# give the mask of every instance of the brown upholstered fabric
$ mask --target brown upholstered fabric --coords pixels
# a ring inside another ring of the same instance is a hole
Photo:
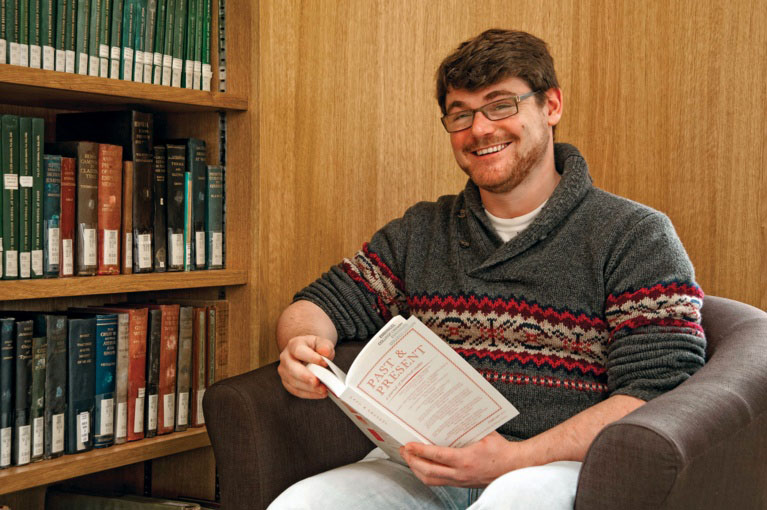
[[[576,501],[576,510],[622,509],[767,509],[767,312],[731,300],[707,296],[703,310],[703,324],[708,340],[709,363],[689,380],[603,430],[592,445],[583,466]],[[307,401],[290,396],[283,390],[274,364],[215,384],[205,393],[204,412],[219,471],[223,507],[228,510],[265,508],[282,490],[301,478],[362,458],[373,446],[330,401]],[[359,344],[347,344],[337,347],[337,357],[344,369],[359,350]]]

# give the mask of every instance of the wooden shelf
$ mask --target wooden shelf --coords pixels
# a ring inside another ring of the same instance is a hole
[[[228,110],[243,111],[248,110],[248,97],[230,93],[210,92],[139,83],[24,67],[0,64],[0,103],[63,109],[111,109],[140,106],[150,108],[154,111],[182,112]]]
[[[140,292],[173,289],[242,285],[247,283],[247,270],[216,270],[161,273],[146,273],[127,275],[114,275],[26,280],[8,280],[0,281],[0,301],[14,301],[31,299]]]
[[[58,482],[75,477],[115,468],[211,445],[206,428],[203,427],[123,444],[73,455],[65,455],[56,459],[46,460],[18,467],[13,467],[0,471],[0,494],[6,494],[34,487]]]

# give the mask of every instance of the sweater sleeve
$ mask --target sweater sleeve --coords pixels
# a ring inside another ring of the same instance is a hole
[[[395,315],[407,315],[407,304],[404,285],[401,274],[402,260],[407,244],[407,220],[402,218],[391,222],[380,230],[353,256],[342,261],[294,296],[294,300],[308,300],[322,308],[333,321],[340,339],[369,339]]]
[[[704,364],[706,343],[701,323],[702,292],[695,282],[692,265],[669,219],[663,214],[653,211],[638,221],[625,235],[609,260],[606,275],[607,298],[605,312],[610,333],[607,364],[608,388],[611,394],[625,394],[648,400],[674,388],[692,375]]]

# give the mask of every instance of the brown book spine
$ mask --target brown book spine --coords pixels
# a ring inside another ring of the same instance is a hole
[[[76,142],[77,146],[76,234],[76,275],[81,276],[91,276],[96,274],[97,262],[97,215],[98,187],[98,150],[99,144],[92,142]]]
[[[122,238],[121,249],[122,253],[121,258],[121,274],[132,274],[133,270],[133,230],[132,223],[134,166],[132,161],[123,161],[123,168],[122,191],[122,205],[121,228]]]
[[[101,275],[120,274],[120,245],[122,182],[122,146],[106,144],[99,144],[98,151],[98,213],[97,217],[98,263],[97,274]]]
[[[144,438],[144,416],[146,384],[146,342],[148,330],[148,308],[141,308],[132,311],[129,353],[128,398],[128,442]]]
[[[175,424],[175,408],[178,343],[179,327],[179,315],[180,309],[179,305],[158,305],[162,311],[160,358],[157,435],[173,432]]]
[[[74,275],[75,222],[76,170],[76,162],[74,158],[66,157],[62,157],[61,164],[61,190],[60,237],[60,264],[59,275],[63,277]]]
[[[206,361],[205,356],[207,341],[207,311],[206,307],[195,307],[193,317],[192,372],[191,418],[191,427],[198,427],[203,426],[205,422],[202,407],[202,399],[204,395],[206,386]]]

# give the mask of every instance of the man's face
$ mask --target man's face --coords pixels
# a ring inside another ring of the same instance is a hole
[[[541,166],[551,142],[551,125],[556,124],[558,117],[552,123],[548,105],[540,106],[533,95],[520,102],[518,113],[510,117],[495,121],[488,120],[482,113],[476,111],[472,127],[450,134],[451,143],[457,163],[479,188],[494,193],[504,193],[512,190]],[[524,80],[513,77],[476,91],[449,89],[446,98],[447,113],[478,108],[493,101],[530,92],[530,88]]]

